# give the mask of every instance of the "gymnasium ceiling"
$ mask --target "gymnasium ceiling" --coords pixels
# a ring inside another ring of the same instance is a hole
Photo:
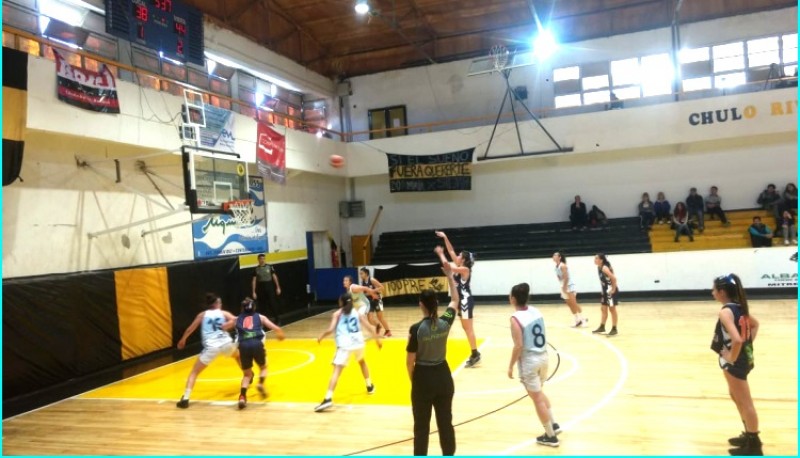
[[[571,42],[670,26],[677,7],[681,24],[766,10],[796,6],[795,0],[369,0],[373,12],[358,16],[354,10],[355,0],[185,0],[203,11],[211,21],[248,37],[269,49],[321,74],[336,79],[487,55],[493,45],[504,45],[511,49],[526,47],[535,29],[534,11],[544,25],[550,24],[560,42]]]

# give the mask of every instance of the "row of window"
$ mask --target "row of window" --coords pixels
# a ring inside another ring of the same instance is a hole
[[[711,46],[683,49],[678,56],[680,75],[680,90],[684,92],[712,89],[725,89],[749,83],[796,75],[797,63],[797,33],[793,33]],[[608,62],[600,62],[553,69],[553,78],[555,89],[555,108],[561,108],[610,102],[612,95],[621,100],[669,94],[673,92],[676,68],[669,52]]]

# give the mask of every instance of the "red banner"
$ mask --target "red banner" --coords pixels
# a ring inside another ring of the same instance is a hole
[[[276,132],[267,124],[259,122],[257,125],[257,130],[258,136],[256,148],[256,160],[259,173],[266,179],[282,184],[286,183],[285,156],[286,144],[284,136]]]
[[[58,52],[54,50],[57,75],[57,95],[59,99],[71,105],[91,111],[107,113],[120,113],[114,75],[104,64],[99,72],[78,68],[69,64]]]

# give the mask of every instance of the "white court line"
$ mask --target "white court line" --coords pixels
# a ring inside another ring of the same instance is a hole
[[[175,404],[175,399],[151,398],[122,398],[116,397],[112,398],[96,397],[94,398],[75,398],[79,401],[108,401],[131,402],[144,402],[160,404]],[[285,402],[248,399],[248,405],[253,404],[258,404],[278,406],[292,408],[308,408],[312,409],[320,403],[316,402]],[[377,407],[383,409],[397,409],[407,411],[410,406],[404,405],[355,404],[334,403],[333,408],[352,410],[359,407],[366,407],[370,408]],[[192,404],[205,404],[215,406],[234,406],[238,404],[238,396],[237,399],[229,401],[209,400],[190,400],[190,409]]]
[[[455,378],[460,371],[465,368],[465,364],[469,357],[468,358],[463,361],[465,362],[460,363],[458,367],[453,371],[452,372],[452,377]],[[478,346],[477,350],[480,352],[481,349],[490,341],[490,337],[487,337],[482,344]]]
[[[562,357],[571,361],[572,362],[572,366],[569,371],[544,383],[549,386],[549,385],[563,381],[569,378],[576,373],[579,366],[577,359],[571,355],[559,352]],[[524,392],[524,387],[521,391],[519,386],[515,386],[517,387],[492,390],[488,390],[465,392],[456,392],[455,396],[480,396],[484,395],[505,393],[512,392]]]
[[[270,349],[269,353],[278,352],[291,352],[304,354],[308,356],[308,359],[302,363],[284,369],[268,372],[268,377],[279,375],[299,369],[313,363],[316,359],[314,354],[308,351],[292,349]],[[204,379],[198,378],[195,382],[227,382],[241,380],[242,377],[237,377],[233,378],[222,378],[210,379],[208,378]]]
[[[600,338],[590,333],[589,337],[602,343],[610,349],[617,357],[621,366],[620,376],[612,389],[594,405],[580,414],[564,423],[560,423],[562,430],[568,430],[573,428],[582,421],[590,417],[614,398],[621,389],[628,376],[628,366],[627,361],[622,353],[605,338]],[[495,453],[495,455],[510,455],[521,449],[528,447],[536,442],[536,439],[531,439],[515,445],[500,452]]]

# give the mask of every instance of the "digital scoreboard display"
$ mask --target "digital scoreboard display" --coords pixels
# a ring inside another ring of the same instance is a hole
[[[113,35],[160,52],[165,56],[175,60],[205,66],[204,48],[203,17],[201,12],[195,8],[183,4],[175,0],[105,0],[106,20],[106,31]]]

